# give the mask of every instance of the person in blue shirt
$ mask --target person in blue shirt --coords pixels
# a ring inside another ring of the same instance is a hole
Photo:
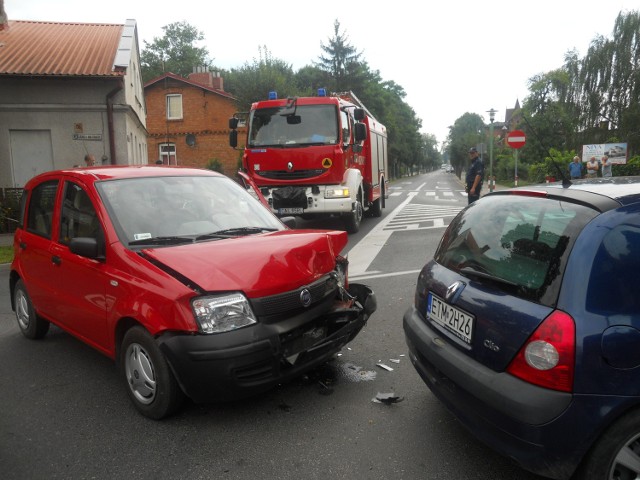
[[[573,160],[569,165],[569,171],[571,179],[577,179],[582,178],[582,165],[578,156],[574,156]]]
[[[467,172],[465,180],[466,182],[466,189],[468,196],[468,203],[470,204],[479,199],[484,175],[484,166],[476,148],[472,147],[468,152],[471,158],[471,164]]]

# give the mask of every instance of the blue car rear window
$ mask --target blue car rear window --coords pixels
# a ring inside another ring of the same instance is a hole
[[[585,206],[547,198],[518,196],[496,196],[485,198],[467,208],[456,217],[447,230],[435,254],[435,260],[442,265],[463,275],[480,272],[481,277],[473,275],[474,280],[491,282],[523,298],[554,307],[567,256],[581,229],[599,213]]]

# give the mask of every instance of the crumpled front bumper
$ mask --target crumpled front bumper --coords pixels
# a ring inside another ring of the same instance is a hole
[[[327,361],[358,334],[377,307],[376,296],[368,286],[352,283],[349,287],[349,295],[335,301],[330,310],[310,319],[304,316],[294,317],[275,323],[259,323],[239,330],[213,335],[195,335],[178,332],[165,332],[157,340],[183,390],[192,400],[199,402],[232,400],[257,394],[295,377]]]

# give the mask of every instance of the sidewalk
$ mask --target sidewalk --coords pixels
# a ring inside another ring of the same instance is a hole
[[[13,245],[13,240],[14,236],[12,232],[7,234],[0,234],[0,246],[9,246]]]
[[[510,186],[504,186],[496,183],[494,187],[493,191],[497,191],[506,190],[514,187]],[[481,197],[489,193],[489,187],[487,182],[484,182],[482,186],[481,195]],[[456,180],[460,185],[464,190],[465,185],[464,176],[462,178],[458,178],[456,175]]]

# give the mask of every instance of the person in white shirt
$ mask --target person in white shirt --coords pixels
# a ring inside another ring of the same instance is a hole
[[[597,161],[595,157],[591,157],[589,161],[588,161],[586,165],[587,173],[587,178],[593,178],[597,177],[598,168],[599,166]]]

